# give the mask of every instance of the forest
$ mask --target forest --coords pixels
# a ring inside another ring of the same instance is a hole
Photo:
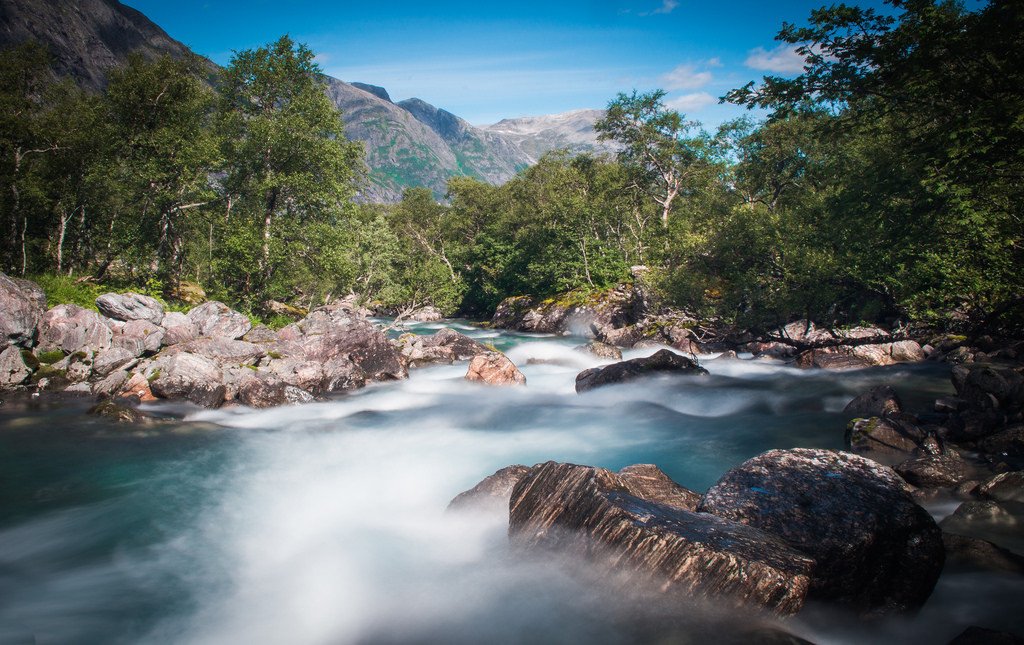
[[[443,203],[426,189],[410,188],[399,204],[371,204],[358,199],[365,171],[360,144],[345,140],[343,119],[326,96],[314,52],[286,36],[263,47],[239,52],[223,70],[201,59],[135,59],[112,73],[103,94],[88,93],[53,75],[45,49],[32,43],[0,54],[0,271],[40,281],[55,298],[87,302],[110,286],[129,287],[175,303],[197,288],[256,317],[283,325],[276,302],[306,309],[351,293],[382,312],[432,304],[446,314],[482,318],[507,296],[580,297],[630,279],[632,266],[646,266],[652,287],[666,305],[758,330],[798,317],[835,325],[878,322],[976,334],[1020,334],[1024,317],[1024,82],[1018,55],[1024,47],[1024,5],[996,0],[973,9],[952,1],[892,0],[892,12],[839,5],[814,11],[805,25],[784,24],[777,37],[807,58],[802,75],[767,78],[730,91],[722,100],[760,110],[764,119],[741,118],[711,132],[664,105],[662,90],[625,92],[613,98],[595,128],[618,152],[603,156],[550,153],[501,187],[453,176]]]

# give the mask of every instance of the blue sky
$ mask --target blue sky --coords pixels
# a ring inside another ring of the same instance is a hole
[[[800,63],[773,39],[783,21],[803,23],[812,9],[827,4],[826,0],[740,0],[559,0],[500,3],[452,1],[333,2],[248,0],[124,0],[127,4],[143,12],[177,39],[220,64],[228,64],[233,51],[260,46],[286,33],[316,51],[324,71],[340,79],[384,86],[395,100],[417,97],[480,125],[508,117],[548,114],[581,108],[602,108],[619,92],[665,88],[669,105],[710,126],[743,113],[744,109],[716,103],[719,95],[767,73],[795,73]]]

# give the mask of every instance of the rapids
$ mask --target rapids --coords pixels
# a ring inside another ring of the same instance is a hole
[[[83,415],[84,402],[0,406],[0,643],[621,643],[663,636],[635,630],[650,609],[621,606],[565,563],[527,560],[508,554],[502,518],[444,514],[449,499],[504,465],[553,459],[613,468],[654,462],[682,485],[702,492],[730,467],[772,447],[842,448],[845,403],[874,384],[893,383],[910,409],[924,409],[935,396],[951,392],[947,368],[926,364],[837,373],[799,370],[773,361],[700,359],[710,378],[665,378],[574,394],[575,374],[602,361],[572,349],[581,339],[482,330],[459,321],[413,325],[415,333],[431,333],[445,324],[505,351],[527,376],[526,388],[493,388],[464,382],[466,363],[414,370],[407,381],[380,384],[325,402],[260,411],[238,408],[208,411],[171,405],[150,408],[172,420],[159,426],[119,427]],[[990,574],[945,574],[921,615],[864,625],[832,608],[810,605],[783,628],[818,643],[945,642],[971,623],[1021,632],[1022,580]],[[685,612],[719,622],[715,610],[696,603]],[[733,623],[763,624],[763,617],[732,616]],[[940,501],[931,510],[940,518],[956,505]],[[651,349],[626,352],[626,358],[652,353]]]

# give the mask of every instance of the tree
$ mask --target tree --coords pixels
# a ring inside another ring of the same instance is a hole
[[[243,286],[248,295],[264,295],[276,269],[295,259],[294,249],[301,235],[294,235],[303,225],[313,222],[335,223],[354,193],[354,185],[362,170],[360,145],[345,140],[341,116],[324,92],[320,69],[311,50],[285,36],[268,46],[237,52],[221,78],[223,139],[227,173],[223,183],[232,209],[228,217],[244,216],[248,219],[233,225],[255,225],[259,233],[258,269]]]
[[[618,155],[621,162],[636,173],[636,188],[649,191],[660,208],[663,227],[668,228],[673,203],[680,194],[689,189],[692,181],[703,169],[708,144],[707,136],[690,134],[699,124],[686,120],[678,111],[666,109],[663,103],[664,91],[657,90],[649,93],[639,94],[635,91],[630,95],[620,93],[607,107],[606,115],[595,123],[594,129],[599,133],[599,140],[612,140],[621,145]]]

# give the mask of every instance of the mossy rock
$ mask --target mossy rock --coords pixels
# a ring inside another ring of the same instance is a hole
[[[21,350],[21,356],[24,363],[31,371],[35,371],[39,369],[41,364],[40,360],[29,350]]]
[[[65,387],[70,384],[70,380],[68,379],[66,370],[55,368],[49,365],[41,365],[38,370],[31,375],[31,384],[37,384],[44,379],[49,379],[49,389],[59,389]]]
[[[97,416],[120,423],[144,423],[150,421],[151,418],[136,409],[116,402],[108,399],[99,403],[88,410],[87,413],[91,415]]]
[[[38,364],[48,365],[59,361],[63,359],[65,355],[62,350],[57,349],[53,350],[41,351],[35,354],[36,362]]]

